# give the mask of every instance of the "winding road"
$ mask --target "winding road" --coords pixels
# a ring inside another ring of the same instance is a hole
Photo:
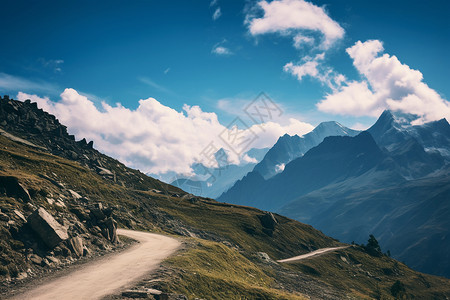
[[[175,252],[180,246],[180,242],[175,239],[166,236],[144,232],[121,229],[118,229],[118,234],[137,240],[139,242],[128,249],[115,255],[102,258],[77,270],[66,275],[39,286],[11,299],[18,300],[31,299],[36,300],[43,299],[41,300],[56,299],[61,300],[84,299],[100,299],[103,297],[114,293],[138,280],[150,272],[153,271],[159,267],[160,262]]]
[[[279,260],[276,261],[280,263],[290,262],[294,262],[308,258],[315,256],[321,255],[326,253],[336,251],[342,249],[348,248],[350,246],[340,246],[342,247],[338,247],[322,248],[317,250],[301,255],[285,259]]]

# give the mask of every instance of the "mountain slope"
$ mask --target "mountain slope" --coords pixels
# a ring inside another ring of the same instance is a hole
[[[347,128],[336,122],[335,121],[321,123],[312,131],[300,137],[297,135],[291,136],[287,134],[279,138],[275,145],[272,147],[264,157],[262,161],[255,166],[254,170],[261,174],[266,180],[281,172],[288,163],[295,159],[304,155],[307,151],[321,143],[327,136],[355,136],[360,132],[358,131]]]
[[[354,177],[368,171],[386,158],[368,132],[364,132],[355,137],[328,137],[318,146],[310,150],[303,156],[293,161],[287,165],[283,172],[271,178],[266,181],[256,170],[250,173],[220,197],[218,201],[254,206],[267,210],[276,210],[297,197],[337,181],[342,181],[349,177]]]
[[[355,241],[359,243],[364,242],[368,234],[374,234],[384,249],[389,249],[393,257],[405,262],[413,268],[425,272],[450,277],[450,239],[448,239],[450,224],[448,217],[450,213],[450,175],[445,173],[439,176],[403,182],[393,185],[390,178],[384,174],[380,176],[367,176],[367,181],[371,180],[372,186],[361,185],[362,177],[339,184],[331,185],[303,196],[280,209],[280,213],[284,214],[312,225],[327,234],[346,242]]]

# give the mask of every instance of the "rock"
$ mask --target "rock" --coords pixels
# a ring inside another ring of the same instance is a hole
[[[78,236],[77,236],[75,237],[74,237],[69,240],[69,244],[71,248],[73,253],[78,257],[84,256],[83,255],[84,251],[84,247],[82,238]]]
[[[32,230],[36,232],[43,241],[48,247],[53,248],[58,244],[64,240],[68,239],[68,235],[66,229],[53,218],[45,209],[41,207],[34,211],[28,218],[27,222],[30,226]]]
[[[274,263],[274,261],[270,258],[268,254],[264,252],[257,252],[257,255],[260,260],[267,263]]]
[[[83,248],[83,256],[86,257],[84,256],[89,256],[90,254],[90,253],[89,249],[85,246]]]
[[[156,189],[151,189],[153,190],[149,190],[152,192],[158,194],[166,194],[164,192]]]
[[[107,217],[106,216],[101,209],[92,209],[91,212],[94,217],[99,221],[103,220]]]
[[[106,176],[114,176],[114,174],[109,170],[105,168],[97,166],[97,172],[99,175]]]
[[[0,187],[2,187],[6,192],[7,196],[12,197],[20,198],[26,202],[32,201],[31,200],[31,198],[27,189],[20,184],[18,178],[11,176],[0,176]]]
[[[70,211],[76,215],[80,221],[90,220],[89,219],[89,213],[84,209],[80,206],[74,206],[70,208]]]
[[[263,227],[272,230],[274,230],[276,225],[278,224],[278,222],[275,217],[271,212],[266,212],[264,215],[260,216],[259,217],[261,223]]]
[[[72,197],[77,200],[81,198],[82,198],[82,196],[76,192],[70,189],[68,190]]]
[[[110,217],[106,219],[106,220],[103,224],[104,226],[102,232],[105,238],[109,239],[110,241],[114,243],[118,242],[117,229],[117,222],[112,218]]]
[[[123,297],[134,298],[139,298],[150,299],[149,294],[147,291],[143,290],[127,290],[121,293]]]
[[[61,263],[61,262],[58,258],[51,256],[46,256],[46,258],[51,264],[56,265],[60,265]]]
[[[1,212],[0,213],[0,221],[8,222],[10,220],[9,216]]]
[[[33,263],[40,266],[42,265],[43,259],[39,256],[35,254],[31,254],[29,257],[29,260]]]
[[[26,218],[24,216],[19,210],[15,209],[14,212],[22,221],[26,222]]]

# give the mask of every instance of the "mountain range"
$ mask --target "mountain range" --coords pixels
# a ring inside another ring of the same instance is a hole
[[[448,218],[450,202],[449,192],[450,185],[448,153],[449,149],[450,127],[445,119],[420,125],[411,125],[411,121],[416,119],[415,116],[385,111],[372,127],[354,137],[328,137],[316,147],[286,165],[284,171],[266,180],[262,175],[252,171],[217,200],[221,201],[252,206],[271,211],[275,211],[312,225],[330,235],[346,242],[362,242],[368,234],[375,234],[384,249],[389,249],[393,256],[422,271],[450,277],[450,241],[448,237],[450,229]]]
[[[128,295],[148,297],[149,291],[158,292],[157,299],[192,299],[196,298],[245,299],[348,299],[362,298],[391,299],[398,296],[423,299],[448,299],[450,292],[448,279],[420,273],[385,255],[369,241],[366,245],[346,245],[305,224],[274,213],[270,213],[254,208],[218,202],[212,199],[195,196],[130,168],[98,151],[84,139],[77,141],[55,117],[43,111],[30,101],[15,101],[6,96],[0,99],[0,281],[0,298],[7,298],[23,289],[27,290],[47,280],[46,274],[58,275],[62,267],[66,273],[74,270],[69,265],[81,260],[88,265],[92,263],[91,259],[108,253],[108,261],[116,256],[115,251],[129,246],[129,241],[118,234],[117,227],[169,235],[182,241],[182,247],[176,254],[163,261],[156,272],[146,275],[146,280],[130,284],[127,291],[111,296],[115,299],[127,299]],[[279,260],[331,248],[329,253],[311,256],[303,260],[284,263]],[[370,135],[364,133],[353,138],[344,136],[342,144],[370,141]],[[445,182],[441,182],[443,187],[435,193],[445,193]],[[384,157],[383,151],[374,149],[378,156]],[[359,149],[374,151],[370,145]],[[369,165],[366,158],[361,158],[361,163]],[[325,138],[325,143],[337,138]],[[316,151],[320,156],[324,151]]]

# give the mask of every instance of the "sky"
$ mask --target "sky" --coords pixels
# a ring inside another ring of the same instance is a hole
[[[147,0],[113,1],[45,1],[0,0],[0,33],[2,40],[0,51],[0,92],[20,100],[31,99],[41,107],[57,116],[79,140],[84,137],[94,141],[96,148],[134,167],[153,174],[171,171],[189,173],[193,162],[214,163],[209,154],[220,148],[226,149],[233,164],[253,161],[244,152],[250,148],[271,147],[282,134],[304,134],[323,121],[334,120],[354,129],[367,129],[386,108],[418,115],[417,124],[444,118],[450,119],[448,72],[450,65],[448,55],[450,31],[449,1],[390,1],[330,0],[326,1],[280,0],[268,1],[226,0],[158,1]]]

